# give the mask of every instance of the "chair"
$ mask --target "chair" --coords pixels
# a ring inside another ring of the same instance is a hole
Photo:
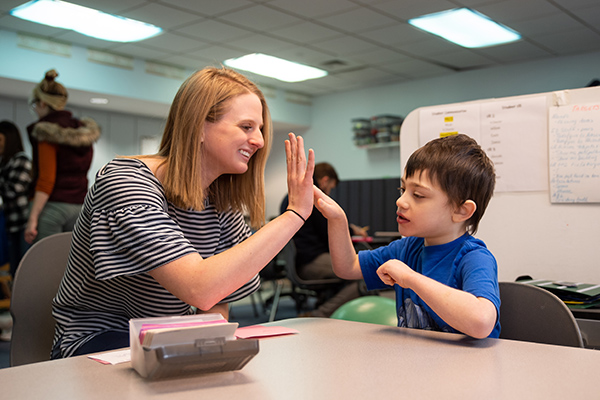
[[[52,315],[52,300],[56,294],[66,268],[71,242],[72,232],[64,232],[44,238],[32,246],[25,254],[20,263],[14,279],[10,310],[13,320],[13,326],[10,353],[10,365],[15,366],[49,360],[52,346],[55,326],[55,321]]]
[[[308,296],[312,296],[319,297],[319,294],[327,298],[335,294],[345,282],[339,278],[318,279],[310,280],[304,279],[298,275],[296,268],[296,248],[293,240],[290,240],[282,250],[280,254],[285,267],[286,277],[291,281],[293,289],[292,291],[296,304],[299,313],[302,306]]]
[[[499,282],[501,303],[500,312],[500,319],[501,329],[500,338],[549,344],[577,347],[584,347],[581,333],[577,323],[571,312],[561,299],[552,293],[539,287],[517,282]]]
[[[274,292],[270,297],[265,300],[262,299],[260,289],[257,293],[265,311],[268,309],[270,303],[269,322],[274,322],[281,296],[289,293],[283,293],[283,289],[285,285],[286,275],[283,263],[284,262],[281,258],[281,252],[277,255],[272,259],[266,267],[261,270],[259,274],[262,282],[273,282]]]
[[[334,311],[330,318],[352,321],[371,323],[392,326],[398,326],[398,320],[396,310],[396,302],[393,298],[369,295],[360,297],[352,300],[344,304]]]

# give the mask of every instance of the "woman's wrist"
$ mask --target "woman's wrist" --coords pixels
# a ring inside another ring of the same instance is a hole
[[[299,213],[293,209],[289,208],[288,208],[284,211],[287,212],[291,212],[295,214],[301,219],[302,219],[303,223],[306,223],[306,219]]]

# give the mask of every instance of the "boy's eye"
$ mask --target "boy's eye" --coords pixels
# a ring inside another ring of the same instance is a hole
[[[413,196],[418,199],[420,199],[424,198],[424,196],[417,193],[413,193]]]
[[[401,196],[404,194],[405,190],[405,188],[403,187],[399,187],[398,189],[400,197]]]

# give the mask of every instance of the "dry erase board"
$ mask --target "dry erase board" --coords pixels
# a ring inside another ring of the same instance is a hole
[[[513,148],[519,146],[526,149],[526,154],[536,154],[535,160],[529,159],[529,168],[547,173],[539,188],[529,184],[515,186],[509,183],[502,191],[496,191],[481,222],[476,236],[484,240],[499,262],[499,279],[511,281],[523,274],[541,278],[600,283],[600,204],[592,202],[595,198],[594,191],[600,189],[592,163],[577,164],[577,160],[570,160],[571,164],[554,166],[558,150],[563,151],[561,141],[566,133],[562,131],[551,138],[550,131],[560,125],[550,118],[554,115],[566,115],[563,121],[575,121],[574,125],[577,139],[585,144],[575,152],[590,159],[597,154],[597,139],[600,134],[600,117],[591,111],[583,120],[572,106],[587,106],[600,103],[600,87],[589,88],[483,100],[415,109],[407,116],[402,126],[400,141],[400,162],[402,170],[410,154],[421,145],[422,127],[432,123],[422,119],[435,108],[453,110],[463,109],[471,111],[478,108],[487,111],[476,116],[483,124],[491,109],[500,109],[503,104],[527,104],[545,99],[546,107],[542,114],[536,106],[530,113],[522,116],[523,124],[538,129],[542,125],[545,137],[523,137],[527,134],[512,119],[501,134],[509,135],[514,131],[516,136],[504,139],[504,143],[511,143],[503,151],[506,160],[523,150]],[[572,173],[574,177],[568,177],[559,189],[562,200],[553,199],[552,179],[562,179]],[[487,131],[484,126],[480,133],[485,136]],[[579,182],[572,181],[576,175]],[[492,118],[498,119],[497,113]],[[464,129],[458,126],[457,131]],[[585,122],[592,119],[592,123]]]

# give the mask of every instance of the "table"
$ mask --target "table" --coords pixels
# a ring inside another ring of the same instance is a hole
[[[600,351],[496,339],[475,340],[460,335],[330,319],[301,318],[277,321],[265,325],[278,325],[297,329],[300,334],[261,339],[259,353],[242,370],[160,381],[144,381],[128,364],[103,365],[84,356],[27,365],[0,370],[1,394],[2,399],[186,399],[303,399],[394,399],[553,399],[598,398],[597,369],[600,365]]]

